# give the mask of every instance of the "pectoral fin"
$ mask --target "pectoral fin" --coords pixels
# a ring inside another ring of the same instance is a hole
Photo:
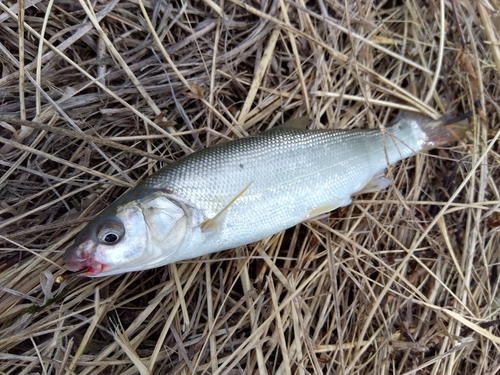
[[[242,196],[245,191],[250,187],[253,181],[249,182],[239,193],[235,195],[223,209],[212,218],[206,220],[201,223],[200,227],[203,232],[208,232],[217,231],[220,227],[224,220],[228,209],[238,198]]]
[[[320,206],[308,212],[305,218],[305,220],[307,220],[311,219],[320,215],[334,210],[340,207],[346,206],[350,204],[351,204],[352,201],[350,197],[348,198],[340,199],[332,202],[328,204]]]

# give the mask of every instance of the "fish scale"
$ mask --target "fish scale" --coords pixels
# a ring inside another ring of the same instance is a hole
[[[241,139],[201,151],[173,166],[168,166],[143,181],[137,188],[154,189],[167,189],[184,198],[190,206],[203,210],[207,218],[215,216],[228,202],[250,182],[251,186],[228,210],[228,216],[237,214],[240,222],[248,222],[246,216],[239,210],[248,208],[248,204],[274,208],[274,215],[279,215],[284,211],[289,211],[284,203],[303,210],[304,217],[309,210],[333,201],[347,199],[375,175],[381,173],[386,165],[380,131],[346,131],[284,129],[255,136]],[[415,152],[398,143],[399,151],[396,160],[409,156]],[[364,153],[349,146],[350,142],[366,143]],[[282,221],[281,217],[270,216],[269,221]],[[380,138],[374,144],[373,138]],[[267,219],[259,216],[259,221]],[[254,207],[258,212],[261,207]],[[394,135],[393,129],[388,130]]]
[[[427,149],[456,140],[467,127],[463,124],[454,128],[420,115],[404,114],[382,132],[378,129],[364,130],[314,130],[279,128],[256,135],[231,141],[193,153],[163,168],[147,178],[105,210],[79,234],[65,255],[66,268],[91,276],[101,276],[156,267],[166,264],[248,244],[267,237],[307,219],[350,203],[352,195],[364,190],[380,190],[389,184],[381,175],[388,165]]]

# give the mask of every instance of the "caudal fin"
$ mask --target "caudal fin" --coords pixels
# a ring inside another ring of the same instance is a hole
[[[437,120],[432,120],[425,122],[420,122],[420,128],[424,133],[425,145],[425,149],[431,149],[436,147],[443,146],[456,142],[464,137],[467,131],[471,131],[471,125],[465,120],[472,116],[472,111],[458,116],[452,116],[446,115]]]

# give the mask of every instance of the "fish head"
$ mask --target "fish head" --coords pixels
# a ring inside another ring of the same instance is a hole
[[[74,243],[66,251],[63,258],[67,269],[86,276],[101,276],[106,275],[115,270],[126,268],[129,263],[141,257],[144,253],[146,246],[146,237],[147,231],[145,223],[140,211],[135,206],[130,207],[120,207],[116,213],[104,212],[86,226],[77,236]]]
[[[188,228],[189,216],[183,206],[161,194],[153,194],[121,204],[110,206],[84,228],[77,236],[74,243],[66,251],[63,257],[65,268],[84,276],[99,277],[147,269],[170,263],[169,260],[179,249],[189,233]]]

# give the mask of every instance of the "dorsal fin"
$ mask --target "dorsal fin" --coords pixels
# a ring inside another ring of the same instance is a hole
[[[306,129],[308,124],[309,124],[309,119],[306,117],[295,117],[297,118],[290,119],[283,124],[274,128],[275,129],[297,129],[302,130]]]

